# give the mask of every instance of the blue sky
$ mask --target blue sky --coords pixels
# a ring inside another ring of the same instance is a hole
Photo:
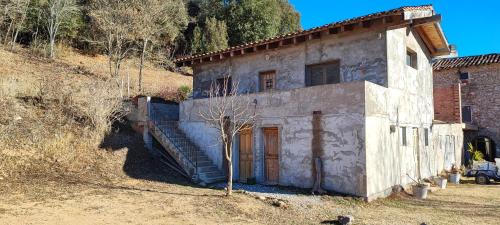
[[[491,53],[500,53],[500,0],[289,0],[301,14],[301,18],[303,27],[305,29],[359,16],[409,5],[417,5],[432,4],[437,13],[442,15],[442,27],[449,42],[456,45],[460,56],[477,55]]]

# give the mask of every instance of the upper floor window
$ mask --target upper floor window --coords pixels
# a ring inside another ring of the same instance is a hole
[[[470,106],[463,106],[462,109],[462,122],[469,123],[473,122],[472,121],[472,107]]]
[[[417,53],[414,51],[410,49],[407,49],[406,58],[406,65],[411,67],[415,69],[417,69]]]
[[[261,72],[259,75],[260,91],[266,91],[271,90],[276,88],[276,71],[269,71],[265,72]]]
[[[220,78],[216,80],[216,88],[219,96],[223,96],[228,95],[231,93],[232,89],[232,81],[231,77],[226,77],[224,78]]]
[[[331,84],[340,83],[341,79],[340,78],[340,61],[336,60],[338,61],[334,61],[326,63],[311,65],[306,65],[306,86],[314,86],[318,85]]]
[[[468,82],[470,77],[468,72],[460,72],[459,76],[462,83],[466,83]]]

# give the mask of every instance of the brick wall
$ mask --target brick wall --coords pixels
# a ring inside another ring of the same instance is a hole
[[[460,72],[469,72],[469,79],[467,83],[461,85],[461,106],[471,106],[472,112],[472,124],[478,126],[477,136],[486,136],[492,139],[496,144],[498,155],[500,155],[500,63],[487,65],[473,66],[464,68],[434,71],[434,83],[436,111],[440,111],[439,117],[444,117],[445,114],[449,114],[451,105],[445,102],[450,101],[451,97],[445,97],[446,94],[451,94],[446,89],[451,84],[460,82],[459,77]],[[438,119],[437,114],[435,119]]]
[[[461,114],[460,91],[460,84],[452,84],[448,86],[434,87],[433,92],[434,90],[434,119],[446,122],[461,123]]]

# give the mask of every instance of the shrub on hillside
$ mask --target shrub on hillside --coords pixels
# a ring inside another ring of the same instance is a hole
[[[0,177],[41,176],[77,174],[83,175],[96,174],[102,174],[113,158],[106,152],[99,149],[99,145],[111,127],[112,122],[120,119],[123,113],[122,100],[119,95],[119,91],[114,82],[93,79],[79,80],[50,78],[31,83],[32,84],[23,83],[24,86],[29,85],[33,90],[30,96],[20,90],[12,90],[4,91],[6,85],[0,85]]]

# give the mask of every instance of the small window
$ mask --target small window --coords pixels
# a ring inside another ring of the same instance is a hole
[[[266,72],[261,72],[259,76],[260,82],[260,91],[267,91],[272,90],[276,88],[276,72],[274,71],[270,71]]]
[[[401,131],[402,137],[401,135],[402,139],[402,144],[403,146],[407,146],[407,140],[406,127],[401,127]]]
[[[411,67],[415,69],[417,69],[417,53],[410,49],[407,49],[406,60],[406,64]]]
[[[460,76],[460,80],[463,82],[465,81],[466,83],[469,79],[469,73],[467,72],[462,72],[458,75]]]
[[[224,77],[226,78],[221,78],[216,80],[217,89],[219,97],[220,96],[228,95],[231,93],[232,89],[232,81],[231,77]],[[227,84],[227,88],[226,86]],[[225,94],[224,92],[225,90]]]
[[[472,121],[472,107],[470,106],[463,106],[462,109],[462,122],[467,123],[471,123]]]
[[[429,132],[428,128],[424,128],[424,138],[425,146],[429,146]]]
[[[311,65],[306,66],[306,86],[312,86],[328,84],[333,84],[340,83],[340,61],[335,61],[333,62],[325,63],[321,64]]]

